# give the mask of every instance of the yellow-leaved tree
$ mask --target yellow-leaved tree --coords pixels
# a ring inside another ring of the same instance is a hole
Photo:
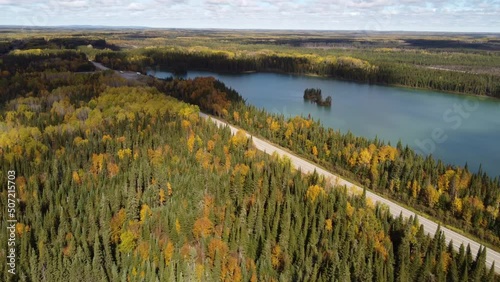
[[[147,204],[143,204],[140,211],[140,221],[143,222],[149,217],[152,216],[152,212],[150,208]]]
[[[209,218],[207,217],[203,217],[196,220],[193,227],[193,233],[194,237],[198,239],[201,237],[205,237],[209,235],[212,232],[213,228],[213,224]]]
[[[121,243],[119,244],[118,249],[120,252],[127,253],[131,252],[135,247],[136,245],[136,238],[132,232],[128,231],[126,231],[120,235],[120,239]]]
[[[424,197],[426,202],[428,206],[432,208],[438,202],[440,194],[439,193],[432,184],[428,184],[430,185],[427,185],[424,191]]]
[[[163,252],[165,263],[167,265],[169,265],[173,255],[174,250],[174,246],[171,241],[168,241],[168,242]]]
[[[112,218],[110,224],[110,230],[111,240],[114,244],[115,243],[119,242],[121,233],[122,227],[126,219],[126,214],[125,209],[121,208]]]
[[[313,204],[318,197],[318,196],[322,196],[326,195],[326,194],[323,188],[317,185],[311,185],[306,192],[306,198],[310,200]]]

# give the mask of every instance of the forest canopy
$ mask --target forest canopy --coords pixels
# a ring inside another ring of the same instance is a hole
[[[272,279],[330,281],[336,278],[355,280],[407,280],[421,281],[434,276],[458,280],[459,276],[468,275],[482,281],[496,281],[494,272],[485,268],[485,249],[474,255],[463,246],[458,253],[446,242],[438,229],[435,237],[426,235],[416,219],[393,218],[387,210],[368,201],[361,195],[349,195],[343,187],[333,187],[316,174],[306,175],[291,168],[289,161],[257,152],[249,139],[239,134],[232,136],[227,128],[220,128],[198,116],[198,108],[167,97],[154,88],[140,87],[111,87],[107,86],[91,99],[75,100],[58,88],[46,96],[32,96],[11,100],[1,115],[2,127],[8,130],[0,132],[1,166],[16,170],[20,210],[16,231],[19,238],[19,273],[15,276],[4,276],[6,281],[15,281],[21,278],[30,281],[132,280],[253,281]],[[5,143],[12,135],[25,136],[12,143]],[[7,273],[2,263],[2,273]]]
[[[200,111],[223,118],[255,135],[262,136],[342,175],[359,181],[364,186],[414,206],[497,245],[499,230],[498,206],[500,199],[499,182],[482,172],[472,173],[465,167],[448,166],[430,157],[423,158],[400,144],[395,146],[326,129],[317,121],[301,117],[287,119],[247,105],[239,94],[213,78],[126,80],[112,71],[95,72],[79,69],[89,64],[80,51],[30,50],[12,52],[2,58],[0,85],[0,168],[15,171],[18,202],[16,233],[17,275],[8,275],[6,264],[0,264],[1,281],[263,281],[349,281],[499,281],[493,268],[486,269],[486,248],[474,253],[466,246],[455,249],[438,228],[434,236],[426,235],[417,218],[393,217],[386,208],[331,183],[316,173],[306,174],[292,168],[290,160],[259,152],[242,130],[233,136],[229,130],[200,117]],[[7,207],[7,189],[2,189],[1,207]],[[0,232],[0,241],[7,242],[8,232]],[[0,182],[7,183],[7,174],[1,173]],[[0,209],[0,217],[7,218],[6,209]],[[279,63],[295,61],[285,56]],[[5,231],[8,223],[2,220],[0,227]],[[6,252],[0,251],[0,259],[6,260]],[[108,63],[121,64],[113,58]]]

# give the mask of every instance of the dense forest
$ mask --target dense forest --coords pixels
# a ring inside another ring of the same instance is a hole
[[[1,73],[3,77],[19,74],[41,72],[59,72],[63,71],[80,72],[94,71],[94,66],[89,62],[85,53],[73,50],[31,49],[29,50],[15,50],[8,54],[1,57]]]
[[[500,98],[500,80],[494,74],[477,74],[459,71],[450,71],[416,66],[408,63],[382,62],[371,62],[367,60],[349,56],[324,55],[283,52],[266,50],[253,52],[218,50],[220,49],[174,47],[168,48],[157,47],[117,52],[107,51],[100,52],[95,56],[95,60],[115,69],[124,69],[136,71],[157,67],[181,73],[189,69],[194,70],[206,70],[220,72],[238,73],[245,72],[281,72],[299,74],[318,75],[369,83],[397,85],[415,88],[422,88],[461,93],[492,96]]]
[[[119,50],[119,47],[108,43],[103,39],[95,39],[80,37],[60,36],[62,37],[56,37],[49,39],[42,37],[34,37],[1,41],[0,42],[0,55],[8,53],[13,50],[21,50],[44,49],[76,49],[81,46],[90,46],[93,48],[100,49]]]
[[[233,111],[234,107],[244,107],[237,93],[211,78],[183,81],[175,80],[155,82],[159,88],[142,86],[140,82],[126,81],[111,72],[75,74],[63,71],[35,72],[27,74],[19,69],[19,75],[3,77],[2,108],[0,116],[0,166],[3,170],[14,171],[17,197],[16,251],[17,255],[16,275],[9,275],[6,263],[0,265],[2,281],[342,281],[499,281],[493,270],[485,268],[485,249],[474,255],[465,245],[456,252],[438,229],[435,236],[425,235],[416,218],[393,218],[385,208],[374,204],[361,195],[350,195],[343,187],[333,187],[315,173],[307,175],[293,169],[288,160],[258,152],[242,132],[232,136],[228,128],[220,128],[198,116],[199,109],[246,123],[250,117],[244,112]],[[292,130],[292,134],[308,134],[321,129],[316,122],[298,119],[306,126]],[[181,102],[160,92],[169,90],[171,96],[199,103],[199,107]],[[2,188],[1,207],[7,207],[7,190]],[[18,78],[34,81],[21,88]],[[268,114],[255,114],[255,125]],[[8,232],[0,232],[0,241],[7,242]],[[282,129],[271,126],[267,130],[276,135]],[[282,126],[280,121],[269,116],[271,124]],[[7,183],[7,173],[1,173],[0,182]],[[1,248],[0,259],[5,261],[7,253]],[[1,208],[0,216],[7,219],[6,208]],[[1,229],[6,230],[7,221],[2,220]],[[390,152],[385,158],[391,163],[393,158]]]
[[[422,156],[417,154],[410,148],[399,143],[395,147],[383,142],[341,133],[324,127],[318,122],[311,119],[300,117],[286,118],[282,115],[275,115],[244,103],[235,90],[226,87],[220,82],[212,78],[197,78],[193,80],[172,79],[164,80],[150,79],[150,85],[181,100],[198,105],[204,111],[226,119],[231,123],[284,147],[360,184],[435,217],[443,222],[471,233],[495,246],[500,246],[500,181],[498,177],[492,178],[481,170],[475,173],[469,171],[467,167],[461,167],[448,165],[430,156]],[[231,97],[231,103],[222,103],[216,102],[223,97]],[[210,83],[215,90],[210,91]],[[199,94],[205,92],[208,96]]]

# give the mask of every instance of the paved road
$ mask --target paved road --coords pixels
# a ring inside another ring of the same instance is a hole
[[[439,70],[455,72],[464,73],[473,73],[471,72],[461,70],[449,69],[450,68],[436,67],[428,66],[424,68],[430,69]]]
[[[362,193],[363,189],[360,187],[333,174],[278,147],[262,139],[252,136],[253,142],[257,149],[271,155],[276,152],[281,156],[286,156],[290,158],[291,162],[297,169],[300,168],[302,172],[309,173],[315,170],[319,174],[324,176],[335,184],[345,186],[355,192]],[[441,226],[441,229],[445,236],[447,241],[453,240],[454,247],[458,250],[461,244],[465,246],[470,245],[471,251],[474,259],[481,245],[474,241],[451,230]],[[376,202],[386,205],[393,216],[398,217],[401,213],[404,217],[417,216],[414,212],[404,208],[395,203],[369,191],[366,191],[366,197],[371,199]],[[486,264],[489,269],[495,261],[495,271],[500,274],[500,253],[487,248],[487,253]],[[434,235],[439,225],[426,218],[419,216],[419,221],[424,227],[425,232]],[[223,127],[228,125],[234,135],[238,129],[225,122],[202,113],[199,114],[203,118],[210,119],[218,125]],[[246,133],[247,137],[250,137],[250,134]]]
[[[135,73],[137,72],[125,71],[116,71],[115,69],[115,73],[128,80],[136,80],[145,75],[139,74]],[[97,69],[102,70],[110,70],[110,69],[99,63],[92,61],[91,62]]]
[[[333,174],[272,144],[262,139],[252,136],[254,145],[260,150],[271,155],[276,152],[281,156],[286,156],[290,159],[292,164],[298,169],[300,168],[302,172],[309,173],[314,171],[330,180],[334,184],[344,186],[354,192],[362,193],[363,189],[360,187]],[[440,227],[445,236],[448,243],[452,239],[454,247],[458,250],[461,244],[465,246],[470,245],[471,251],[474,258],[482,245],[445,227]],[[367,190],[366,197],[376,202],[386,205],[394,217],[398,217],[401,213],[405,217],[416,216],[415,213],[395,203]],[[500,274],[500,253],[487,248],[486,266],[490,268],[495,261],[495,271]],[[424,231],[433,236],[438,228],[438,224],[426,218],[419,216],[419,221],[424,227]],[[208,119],[209,118],[219,126],[229,126],[233,134],[237,133],[238,129],[225,122],[202,113],[200,113],[200,117]],[[142,76],[132,72],[121,72],[115,71],[125,79],[131,79],[135,80]],[[99,70],[108,70],[108,68],[99,63],[92,62]],[[246,133],[247,137],[250,137],[250,134]]]

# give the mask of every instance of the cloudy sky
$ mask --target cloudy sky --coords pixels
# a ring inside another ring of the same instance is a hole
[[[0,0],[0,25],[29,25],[34,26],[83,25],[137,26],[176,28],[227,28],[260,29],[307,29],[330,30],[380,30],[451,31],[476,32],[500,32],[500,0],[327,0],[297,0],[293,1],[273,0]]]

